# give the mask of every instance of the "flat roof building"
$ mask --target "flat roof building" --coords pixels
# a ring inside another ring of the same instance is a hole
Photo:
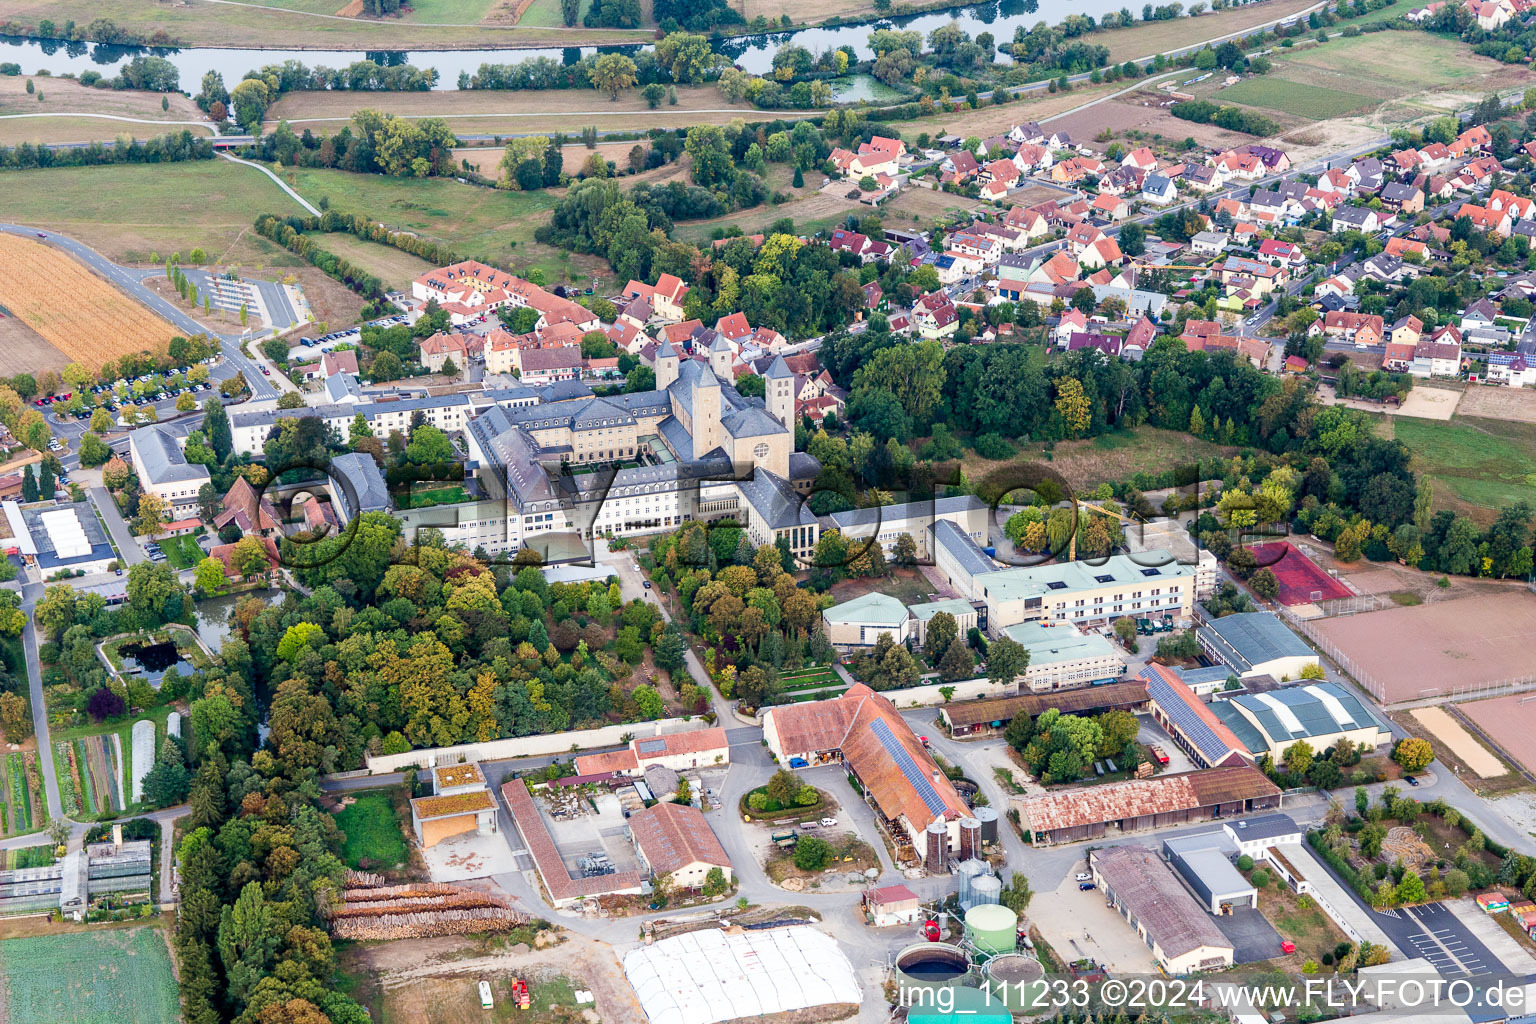
[[[872,592],[829,607],[823,611],[822,618],[829,641],[840,650],[873,646],[882,634],[888,635],[896,643],[904,643],[910,634],[910,617],[907,607],[897,598],[878,592]]]
[[[1305,740],[1316,752],[1346,741],[1372,749],[1392,741],[1391,731],[1354,693],[1336,683],[1322,681],[1251,695],[1241,694],[1213,702],[1210,707],[1256,758],[1266,753],[1278,761],[1295,742]]]
[[[1234,961],[1234,947],[1153,850],[1133,845],[1093,851],[1089,857],[1090,870],[1111,906],[1124,917],[1168,974],[1179,975],[1231,967]]]
[[[1027,621],[1071,622],[1083,625],[1104,624],[1122,616],[1145,617],[1168,615],[1188,619],[1194,605],[1195,567],[1180,562],[1166,549],[1153,549],[1133,555],[1112,555],[1098,565],[1083,560],[1001,569],[976,576],[971,597],[984,601],[988,609],[988,628],[995,636],[1008,626]]]
[[[1202,649],[1229,667],[1239,677],[1267,674],[1281,680],[1300,678],[1302,668],[1320,665],[1317,654],[1273,613],[1261,611],[1235,614],[1214,619],[1199,627],[1196,637]]]
[[[892,552],[897,541],[904,533],[915,541],[917,558],[929,560],[933,554],[928,541],[929,528],[936,522],[947,521],[958,527],[961,534],[981,544],[987,543],[989,506],[974,495],[963,496],[854,509],[833,513],[824,520],[829,528],[837,528],[848,540],[875,537],[887,554]]]
[[[1164,852],[1173,868],[1181,875],[1200,901],[1212,914],[1228,914],[1239,908],[1256,908],[1258,895],[1256,887],[1239,873],[1231,861],[1238,852],[1235,844],[1223,829],[1166,841]]]
[[[1024,646],[1030,653],[1028,666],[1022,679],[1022,687],[1036,693],[1079,687],[1116,680],[1126,671],[1123,649],[1100,634],[1085,634],[1072,624],[1053,625],[1041,622],[1026,622],[1003,628],[1002,634]]]
[[[18,554],[28,563],[37,565],[45,578],[61,570],[91,573],[103,571],[118,558],[90,502],[68,503],[52,507],[22,507],[11,500],[1,505]]]

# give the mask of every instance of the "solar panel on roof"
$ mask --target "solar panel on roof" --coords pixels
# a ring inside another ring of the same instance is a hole
[[[1215,733],[1208,722],[1183,700],[1157,672],[1148,672],[1149,694],[1177,726],[1181,729],[1209,760],[1214,761],[1231,750]]]
[[[660,752],[666,750],[666,740],[658,739],[641,740],[638,746],[639,752],[650,753]]]
[[[913,759],[908,751],[896,739],[885,722],[877,719],[870,727],[885,749],[921,798],[929,811],[937,815],[945,811],[945,804],[928,777]]]

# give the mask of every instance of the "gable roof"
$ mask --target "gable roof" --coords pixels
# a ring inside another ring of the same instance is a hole
[[[730,868],[730,862],[723,848],[701,811],[693,807],[674,803],[659,803],[631,815],[628,822],[633,837],[655,874],[668,874],[697,863]]]

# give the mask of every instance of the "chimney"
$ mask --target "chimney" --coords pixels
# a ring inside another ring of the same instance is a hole
[[[940,771],[936,767],[932,773],[932,779],[933,783],[938,784],[940,783],[943,777]]]
[[[114,824],[112,827],[112,840],[115,854],[121,854],[123,840],[122,835],[122,828],[121,824]]]

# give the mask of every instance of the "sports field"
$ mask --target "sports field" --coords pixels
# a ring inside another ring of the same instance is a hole
[[[1413,710],[1410,714],[1441,742],[1472,771],[1481,778],[1489,778],[1506,774],[1506,769],[1499,759],[1482,746],[1460,723],[1441,707],[1426,707]],[[1465,714],[1477,704],[1469,703],[1459,707]],[[1498,700],[1478,704],[1498,704]],[[1533,715],[1536,715],[1536,705],[1533,705]]]
[[[1529,772],[1536,772],[1536,694],[1525,693],[1481,701],[1470,702],[1458,705],[1458,709],[1465,715],[1500,748]]]
[[[1279,582],[1278,602],[1289,607],[1352,596],[1352,592],[1338,580],[1331,576],[1299,550],[1286,541],[1255,545],[1251,548],[1260,566],[1270,568]]]
[[[179,1019],[177,991],[166,941],[157,927],[85,931],[41,937],[11,939],[0,942],[0,1019],[16,1022],[68,1022],[72,1024],[162,1024]]]
[[[1530,654],[1530,637],[1536,634],[1536,596],[1521,588],[1494,595],[1464,598],[1313,621],[1313,626],[1350,661],[1362,683],[1380,685],[1386,704],[1436,696],[1451,697],[1480,685],[1529,676],[1535,671]]]

